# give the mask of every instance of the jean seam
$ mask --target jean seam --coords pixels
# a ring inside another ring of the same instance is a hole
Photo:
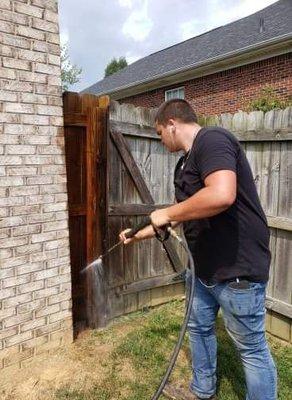
[[[217,284],[209,286],[205,284],[204,284],[200,278],[198,278],[198,279],[202,285],[206,288],[211,289],[216,287],[217,285]]]

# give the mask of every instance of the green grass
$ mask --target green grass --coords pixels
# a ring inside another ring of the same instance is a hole
[[[63,387],[55,392],[55,400],[149,400],[153,394],[168,365],[169,356],[176,342],[182,319],[184,308],[183,303],[176,301],[146,312],[139,312],[121,318],[109,328],[102,331],[92,331],[89,337],[81,340],[89,340],[91,351],[94,344],[101,344],[114,343],[112,350],[102,365],[104,369],[104,379],[97,384],[93,381],[91,390],[78,390],[68,387]],[[231,342],[224,329],[222,321],[219,317],[217,325],[218,343],[218,400],[243,400],[245,395],[243,371],[238,357]],[[292,386],[291,378],[292,374],[292,348],[269,338],[274,358],[277,364],[279,379],[279,400],[291,400]],[[172,377],[173,382],[183,382],[187,385],[191,376],[190,365],[190,356],[187,337],[185,339],[178,362]],[[126,334],[121,334],[126,324],[130,327]]]

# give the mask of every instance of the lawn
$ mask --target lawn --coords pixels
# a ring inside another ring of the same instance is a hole
[[[153,394],[167,366],[170,353],[175,344],[182,320],[184,304],[178,300],[165,305],[143,312],[139,312],[117,319],[110,327],[103,330],[86,331],[70,348],[61,351],[52,357],[49,364],[45,360],[37,368],[30,370],[30,383],[21,390],[2,389],[2,399],[18,399],[25,395],[25,399],[50,400],[149,400]],[[244,377],[238,357],[224,329],[221,318],[217,322],[218,342],[218,400],[244,400]],[[277,364],[279,376],[279,400],[286,400],[291,399],[292,387],[292,347],[269,337],[270,344]],[[188,384],[190,377],[190,356],[187,338],[186,338],[174,371],[171,377],[171,381]],[[22,381],[29,381],[22,377]]]

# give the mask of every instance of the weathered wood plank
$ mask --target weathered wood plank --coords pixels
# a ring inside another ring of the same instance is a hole
[[[108,289],[108,307],[107,305],[108,311],[108,322],[109,322],[114,318],[120,316],[124,314],[124,296],[121,296],[117,288],[110,288],[112,289]]]
[[[286,303],[291,304],[292,296],[291,290],[292,274],[291,262],[292,256],[292,233],[286,231],[278,230],[277,235],[276,250],[275,267],[274,282],[274,286],[273,297]]]
[[[268,224],[269,227],[274,228],[275,228],[291,232],[292,230],[292,219],[290,218],[281,217],[267,216]]]
[[[107,208],[107,156],[108,134],[107,126],[108,112],[108,108],[106,104],[106,99],[104,99],[104,108],[96,107],[92,114],[95,119],[95,151],[93,163],[93,174],[95,177],[91,180],[91,184],[95,189],[92,197],[93,205],[93,214],[92,229],[93,233],[92,244],[92,252],[95,258],[104,253],[106,248],[106,233],[104,229],[107,222],[106,214]],[[93,318],[97,327],[104,327],[107,323],[107,305],[108,301],[107,284],[107,269],[105,264],[104,267],[98,274],[95,270],[95,284],[93,292]]]
[[[84,128],[76,127],[69,127],[65,126],[65,143],[66,165],[69,210],[76,205],[86,204],[86,147],[86,131]]]
[[[76,126],[85,127],[88,123],[88,118],[87,114],[83,113],[65,113],[64,116],[64,122],[65,126]]]
[[[280,183],[279,190],[279,198],[278,211],[280,216],[287,217],[291,216],[292,206],[292,144],[287,142],[288,143],[281,143],[281,153],[280,168],[279,185]]]
[[[69,215],[73,217],[74,216],[85,216],[87,211],[86,206],[83,204],[77,204],[73,205],[70,205],[69,210]]]
[[[151,192],[150,181],[151,172],[150,151],[151,141],[147,138],[135,138],[136,144],[136,151],[133,155],[144,179],[146,184]],[[150,241],[146,240],[144,241],[140,241],[137,246],[138,252],[137,280],[145,279],[151,276],[151,255],[153,250]],[[137,293],[138,301],[138,309],[146,305],[149,305],[151,300],[151,295],[149,290],[145,290]],[[139,110],[140,116],[140,121],[143,120],[143,110],[140,106]],[[143,218],[139,217],[137,219],[137,223],[141,223]]]
[[[267,296],[266,299],[266,308],[270,310],[274,311],[285,316],[289,318],[292,318],[292,305],[279,300],[270,296]]]
[[[76,92],[64,92],[63,95],[63,102],[64,112],[67,113],[82,113],[82,102],[80,98],[80,95]]]
[[[279,176],[280,150],[281,142],[263,142],[262,147],[262,161],[261,170],[260,197],[265,213],[271,216],[277,216],[278,210],[279,184]],[[271,229],[270,241],[271,261],[267,291],[269,295],[273,296],[274,292],[274,279],[277,266],[276,250],[277,238],[277,229]],[[256,124],[258,128],[264,128],[268,131],[273,131],[274,125],[273,113],[268,116],[263,113],[254,112],[254,116],[256,120]],[[250,146],[248,143],[246,147]],[[269,219],[268,224],[269,226]]]
[[[134,151],[132,153],[135,160],[143,178],[152,195],[151,178],[151,167],[152,169],[150,153],[151,155],[151,140],[143,138],[128,138],[129,143],[133,142],[135,145]]]
[[[110,287],[119,285],[123,284],[125,280],[125,276],[123,260],[123,246],[119,246],[112,252],[106,258],[106,262],[108,266],[109,270],[109,283],[108,281]],[[110,216],[108,220],[109,222],[108,244],[109,248],[116,244],[118,240],[118,236],[123,228],[122,223],[122,218],[114,216]]]
[[[150,184],[152,193],[155,203],[162,203],[163,195],[163,170],[164,166],[163,164],[164,160],[163,153],[164,152],[163,147],[160,142],[155,141],[151,141],[150,157],[151,163],[151,169]],[[152,269],[151,274],[152,276],[161,275],[164,273],[165,256],[162,251],[162,247],[160,243],[156,240],[152,240],[152,250],[153,248],[152,257]]]
[[[151,306],[156,306],[167,303],[168,302],[172,300],[177,299],[183,300],[185,296],[184,295],[184,286],[182,282],[179,282],[179,283],[171,285],[167,285],[162,287],[158,287],[151,289]]]
[[[262,159],[262,144],[260,143],[248,143],[246,147],[246,155],[252,170],[254,180],[259,196],[261,195],[261,188],[262,170],[261,161],[262,163],[261,157]]]
[[[278,230],[271,227],[270,232],[270,241],[269,246],[271,253],[271,261],[270,265],[269,278],[267,288],[267,295],[273,297],[274,293],[274,280],[276,268],[276,260],[277,262],[276,256],[276,252],[277,234]]]
[[[139,193],[144,203],[154,204],[153,199],[149,190],[145,183],[145,182],[130,151],[129,146],[123,136],[120,132],[115,132],[111,130],[111,136],[115,144],[117,149],[121,156],[129,172],[130,173]]]
[[[279,183],[280,157],[280,149],[281,143],[270,143],[268,142],[263,144],[263,158],[262,171],[261,194],[261,201],[265,211],[267,215],[273,216],[277,216],[278,210]]]
[[[122,182],[122,162],[120,157],[116,148],[110,139],[108,142],[108,174],[107,172],[108,178],[108,206],[119,204],[123,203]]]
[[[177,274],[167,274],[169,275],[165,275],[152,277],[128,284],[124,285],[121,289],[121,294],[126,294],[138,292],[157,287],[160,287],[180,282],[184,282],[180,279],[181,280],[175,280],[173,279],[177,277]]]
[[[233,132],[236,137],[237,137],[239,141],[246,142],[255,142],[276,141],[278,142],[283,141],[291,141],[292,139],[292,130],[290,129],[280,129],[282,130],[268,131],[257,131],[251,132],[253,131],[241,132],[235,131]]]
[[[158,140],[160,141],[161,139],[159,135],[157,135],[156,130],[152,127],[126,122],[119,122],[114,120],[110,120],[111,131],[112,130],[116,132],[121,132],[126,136],[131,136],[139,138],[148,138],[154,140]]]
[[[109,214],[112,215],[121,215],[119,216],[128,215],[147,215],[149,214],[156,209],[160,208],[164,208],[169,206],[172,204],[155,204],[151,205],[147,204],[119,204],[117,205],[109,205]]]
[[[98,99],[99,103],[99,108],[102,109],[106,109],[107,111],[108,112],[110,104],[110,97],[106,95],[102,96],[101,95]]]

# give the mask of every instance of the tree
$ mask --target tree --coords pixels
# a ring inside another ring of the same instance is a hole
[[[70,60],[69,58],[68,47],[68,43],[63,44],[65,45],[61,45],[61,75],[62,87],[63,91],[64,91],[68,90],[69,86],[80,81],[80,75],[82,71],[82,68],[79,68],[76,64],[72,65]]]
[[[127,61],[125,57],[120,57],[119,59],[113,58],[110,62],[106,67],[104,76],[106,77],[115,73],[120,70],[124,68],[128,65]]]

